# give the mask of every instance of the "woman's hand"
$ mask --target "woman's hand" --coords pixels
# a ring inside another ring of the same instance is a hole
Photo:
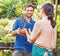
[[[31,34],[31,30],[29,28],[28,30],[29,34]]]
[[[17,34],[22,35],[26,35],[26,31],[28,31],[24,28],[22,29],[18,28],[16,31]]]
[[[48,52],[46,52],[45,51],[44,56],[48,56]]]

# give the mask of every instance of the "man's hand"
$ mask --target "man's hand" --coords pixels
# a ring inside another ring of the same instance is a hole
[[[20,34],[25,35],[26,35],[26,32],[24,28],[22,29],[20,29]]]
[[[20,29],[19,28],[16,30],[17,34],[26,35],[26,32],[28,32],[28,34],[32,34],[31,33],[30,29],[27,30],[26,28]]]
[[[16,31],[16,34],[22,35],[26,35],[26,32],[24,28],[22,29],[18,28]]]
[[[12,37],[13,36],[16,36],[16,34],[20,35],[20,28],[17,29],[11,32]]]
[[[19,28],[16,30],[16,34],[20,35],[20,33],[21,29]]]

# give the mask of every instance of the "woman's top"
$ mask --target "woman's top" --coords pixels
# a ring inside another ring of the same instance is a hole
[[[49,50],[54,50],[52,49],[56,48],[56,40],[57,36],[56,25],[54,29],[51,25],[51,21],[47,19],[47,17],[44,18],[42,18],[42,19],[37,21],[34,26],[33,30],[30,35],[28,33],[27,35],[28,41],[32,43],[34,43],[34,45],[36,45],[42,48],[45,48]]]

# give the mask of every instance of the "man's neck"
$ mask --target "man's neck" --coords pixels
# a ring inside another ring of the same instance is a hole
[[[25,18],[28,23],[30,23],[31,18],[28,18],[26,15],[26,18]]]

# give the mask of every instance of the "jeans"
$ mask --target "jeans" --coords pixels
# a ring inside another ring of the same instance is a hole
[[[27,53],[25,49],[23,52],[19,52],[18,50],[15,50],[12,55],[13,56],[32,56],[32,53]]]

